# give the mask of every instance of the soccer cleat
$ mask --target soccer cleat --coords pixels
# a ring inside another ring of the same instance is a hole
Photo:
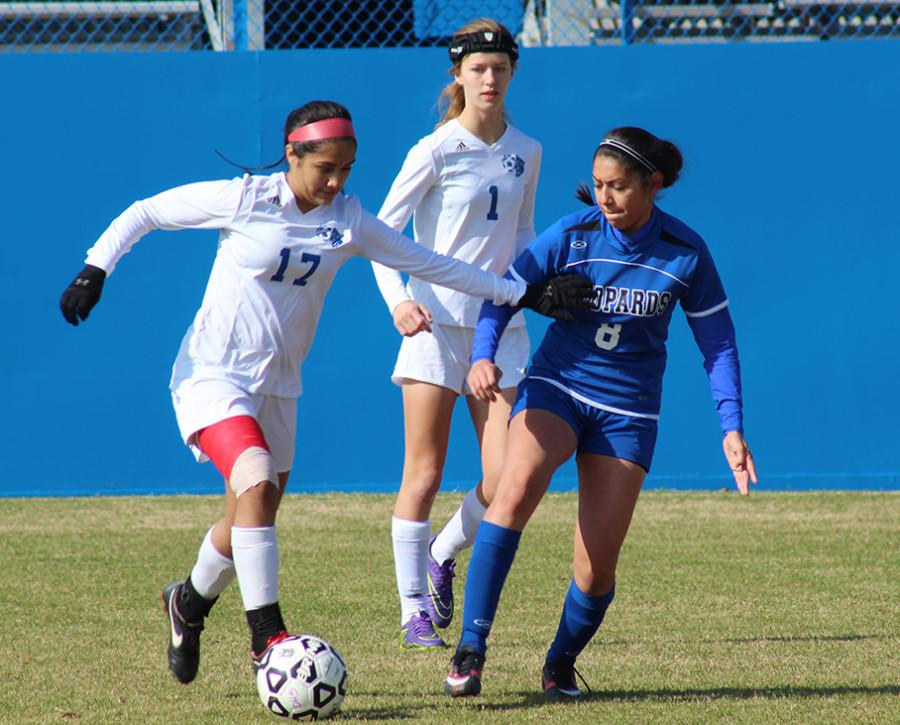
[[[270,653],[273,646],[281,642],[294,636],[285,631],[282,631],[269,637],[262,652],[258,655],[251,650],[251,664],[254,674],[257,672],[260,667],[266,663],[267,655]]]
[[[427,561],[427,580],[428,592],[425,598],[426,606],[432,622],[437,628],[445,628],[451,623],[454,611],[453,586],[453,579],[455,575],[455,560],[451,559],[440,565],[431,555],[431,547],[436,537],[432,537],[429,546]]]
[[[168,616],[170,633],[167,651],[168,661],[168,669],[179,682],[186,684],[191,683],[196,676],[199,667],[200,651],[200,634],[203,629],[203,621],[195,623],[186,621],[178,611],[178,602],[183,582],[171,582],[161,594],[164,610]]]
[[[580,678],[587,691],[591,691],[584,679],[574,666],[575,659],[563,659],[552,662],[546,662],[543,667],[542,674],[542,688],[545,696],[551,700],[571,700],[579,698],[584,695],[576,680],[576,675]]]
[[[444,691],[452,697],[471,696],[479,695],[481,691],[481,678],[485,659],[484,655],[467,646],[463,645],[458,648],[451,661],[451,669],[445,681]]]
[[[414,615],[402,626],[401,633],[403,638],[402,645],[407,648],[416,649],[444,648],[448,646],[440,636],[435,632],[433,624],[426,611],[422,611]]]

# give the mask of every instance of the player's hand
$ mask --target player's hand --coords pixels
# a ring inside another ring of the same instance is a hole
[[[595,292],[591,281],[586,278],[576,274],[566,274],[555,277],[544,283],[528,285],[526,292],[517,304],[529,308],[549,317],[566,320],[574,319],[574,309],[591,309]]]
[[[66,289],[60,299],[60,309],[65,319],[71,324],[77,326],[79,322],[87,319],[91,310],[99,301],[106,274],[105,270],[92,265],[86,265],[84,268]]]
[[[480,359],[473,363],[467,375],[467,384],[473,395],[477,400],[494,402],[501,391],[499,383],[503,373],[493,362],[487,359]]]
[[[395,327],[401,335],[411,337],[422,331],[431,332],[432,316],[426,307],[412,300],[406,300],[396,305],[392,313]]]
[[[741,434],[736,431],[729,431],[723,439],[723,448],[726,459],[733,475],[739,491],[742,496],[748,496],[750,492],[750,482],[757,485],[758,479],[754,461],[748,445]]]

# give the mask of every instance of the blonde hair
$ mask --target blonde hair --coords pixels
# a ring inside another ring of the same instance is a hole
[[[465,100],[464,89],[453,80],[441,90],[438,100],[438,109],[441,116],[440,121],[436,124],[436,128],[459,116],[465,108]],[[490,18],[477,18],[464,25],[455,32],[451,42],[461,36],[476,32],[491,32],[500,33],[504,31],[509,33],[508,29],[502,24]],[[451,66],[448,72],[454,78],[458,76],[464,57]],[[511,65],[514,70],[516,61],[510,58]],[[504,110],[504,119],[506,115]]]

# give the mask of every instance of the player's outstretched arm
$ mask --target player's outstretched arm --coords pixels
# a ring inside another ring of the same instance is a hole
[[[363,212],[356,242],[361,255],[394,269],[461,292],[490,300],[499,305],[526,306],[548,316],[572,319],[571,312],[562,308],[590,307],[593,289],[588,280],[577,275],[566,275],[530,286],[522,279],[501,278],[492,273],[451,257],[444,256],[421,246],[390,228],[370,214]]]
[[[60,299],[60,309],[66,321],[75,326],[88,318],[90,312],[100,299],[102,288],[107,275],[104,270],[88,263],[65,290]]]
[[[734,477],[738,490],[742,496],[748,496],[750,492],[750,483],[757,484],[758,480],[755,463],[747,443],[739,431],[730,431],[723,437],[723,448],[726,459]]]

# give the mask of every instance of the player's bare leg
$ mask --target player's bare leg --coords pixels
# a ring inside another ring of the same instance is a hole
[[[579,511],[573,546],[573,580],[570,585],[557,634],[549,649],[542,673],[542,684],[546,697],[553,699],[574,699],[583,694],[576,679],[575,661],[599,628],[614,597],[615,573],[620,550],[628,530],[646,471],[636,463],[604,455],[582,454],[577,457],[579,477]]]
[[[626,537],[646,472],[639,464],[607,456],[581,453],[577,458],[579,482],[579,510],[574,542],[573,563],[575,581],[580,589],[588,594],[595,595],[607,592],[615,584],[615,572],[620,551]]]
[[[573,430],[557,415],[541,409],[528,409],[517,414],[510,422],[507,453],[496,492],[480,527],[467,576],[462,633],[445,684],[445,692],[454,697],[476,695],[480,693],[486,641],[493,623],[501,592],[515,555],[521,533],[547,489],[554,471],[574,453],[578,442]]]
[[[436,632],[427,608],[427,555],[430,536],[430,512],[440,484],[447,451],[453,409],[458,396],[450,389],[423,382],[409,381],[403,384],[405,452],[402,481],[395,505],[392,523],[392,538],[398,588],[401,600],[401,629],[404,646],[412,648],[442,648],[447,646]]]
[[[507,445],[508,452],[496,491],[484,519],[502,527],[518,531],[522,531],[545,493],[555,470],[574,454],[578,442],[574,432],[562,418],[546,410],[529,408],[520,412],[510,421]]]
[[[515,388],[506,388],[492,401],[482,401],[469,394],[466,400],[481,453],[483,479],[466,496],[463,502],[438,535],[432,538],[429,548],[427,572],[428,593],[426,600],[432,620],[437,627],[444,628],[451,623],[454,611],[453,579],[455,575],[455,559],[462,550],[471,547],[481,520],[493,495],[501,471],[505,450],[509,417],[516,394]]]

